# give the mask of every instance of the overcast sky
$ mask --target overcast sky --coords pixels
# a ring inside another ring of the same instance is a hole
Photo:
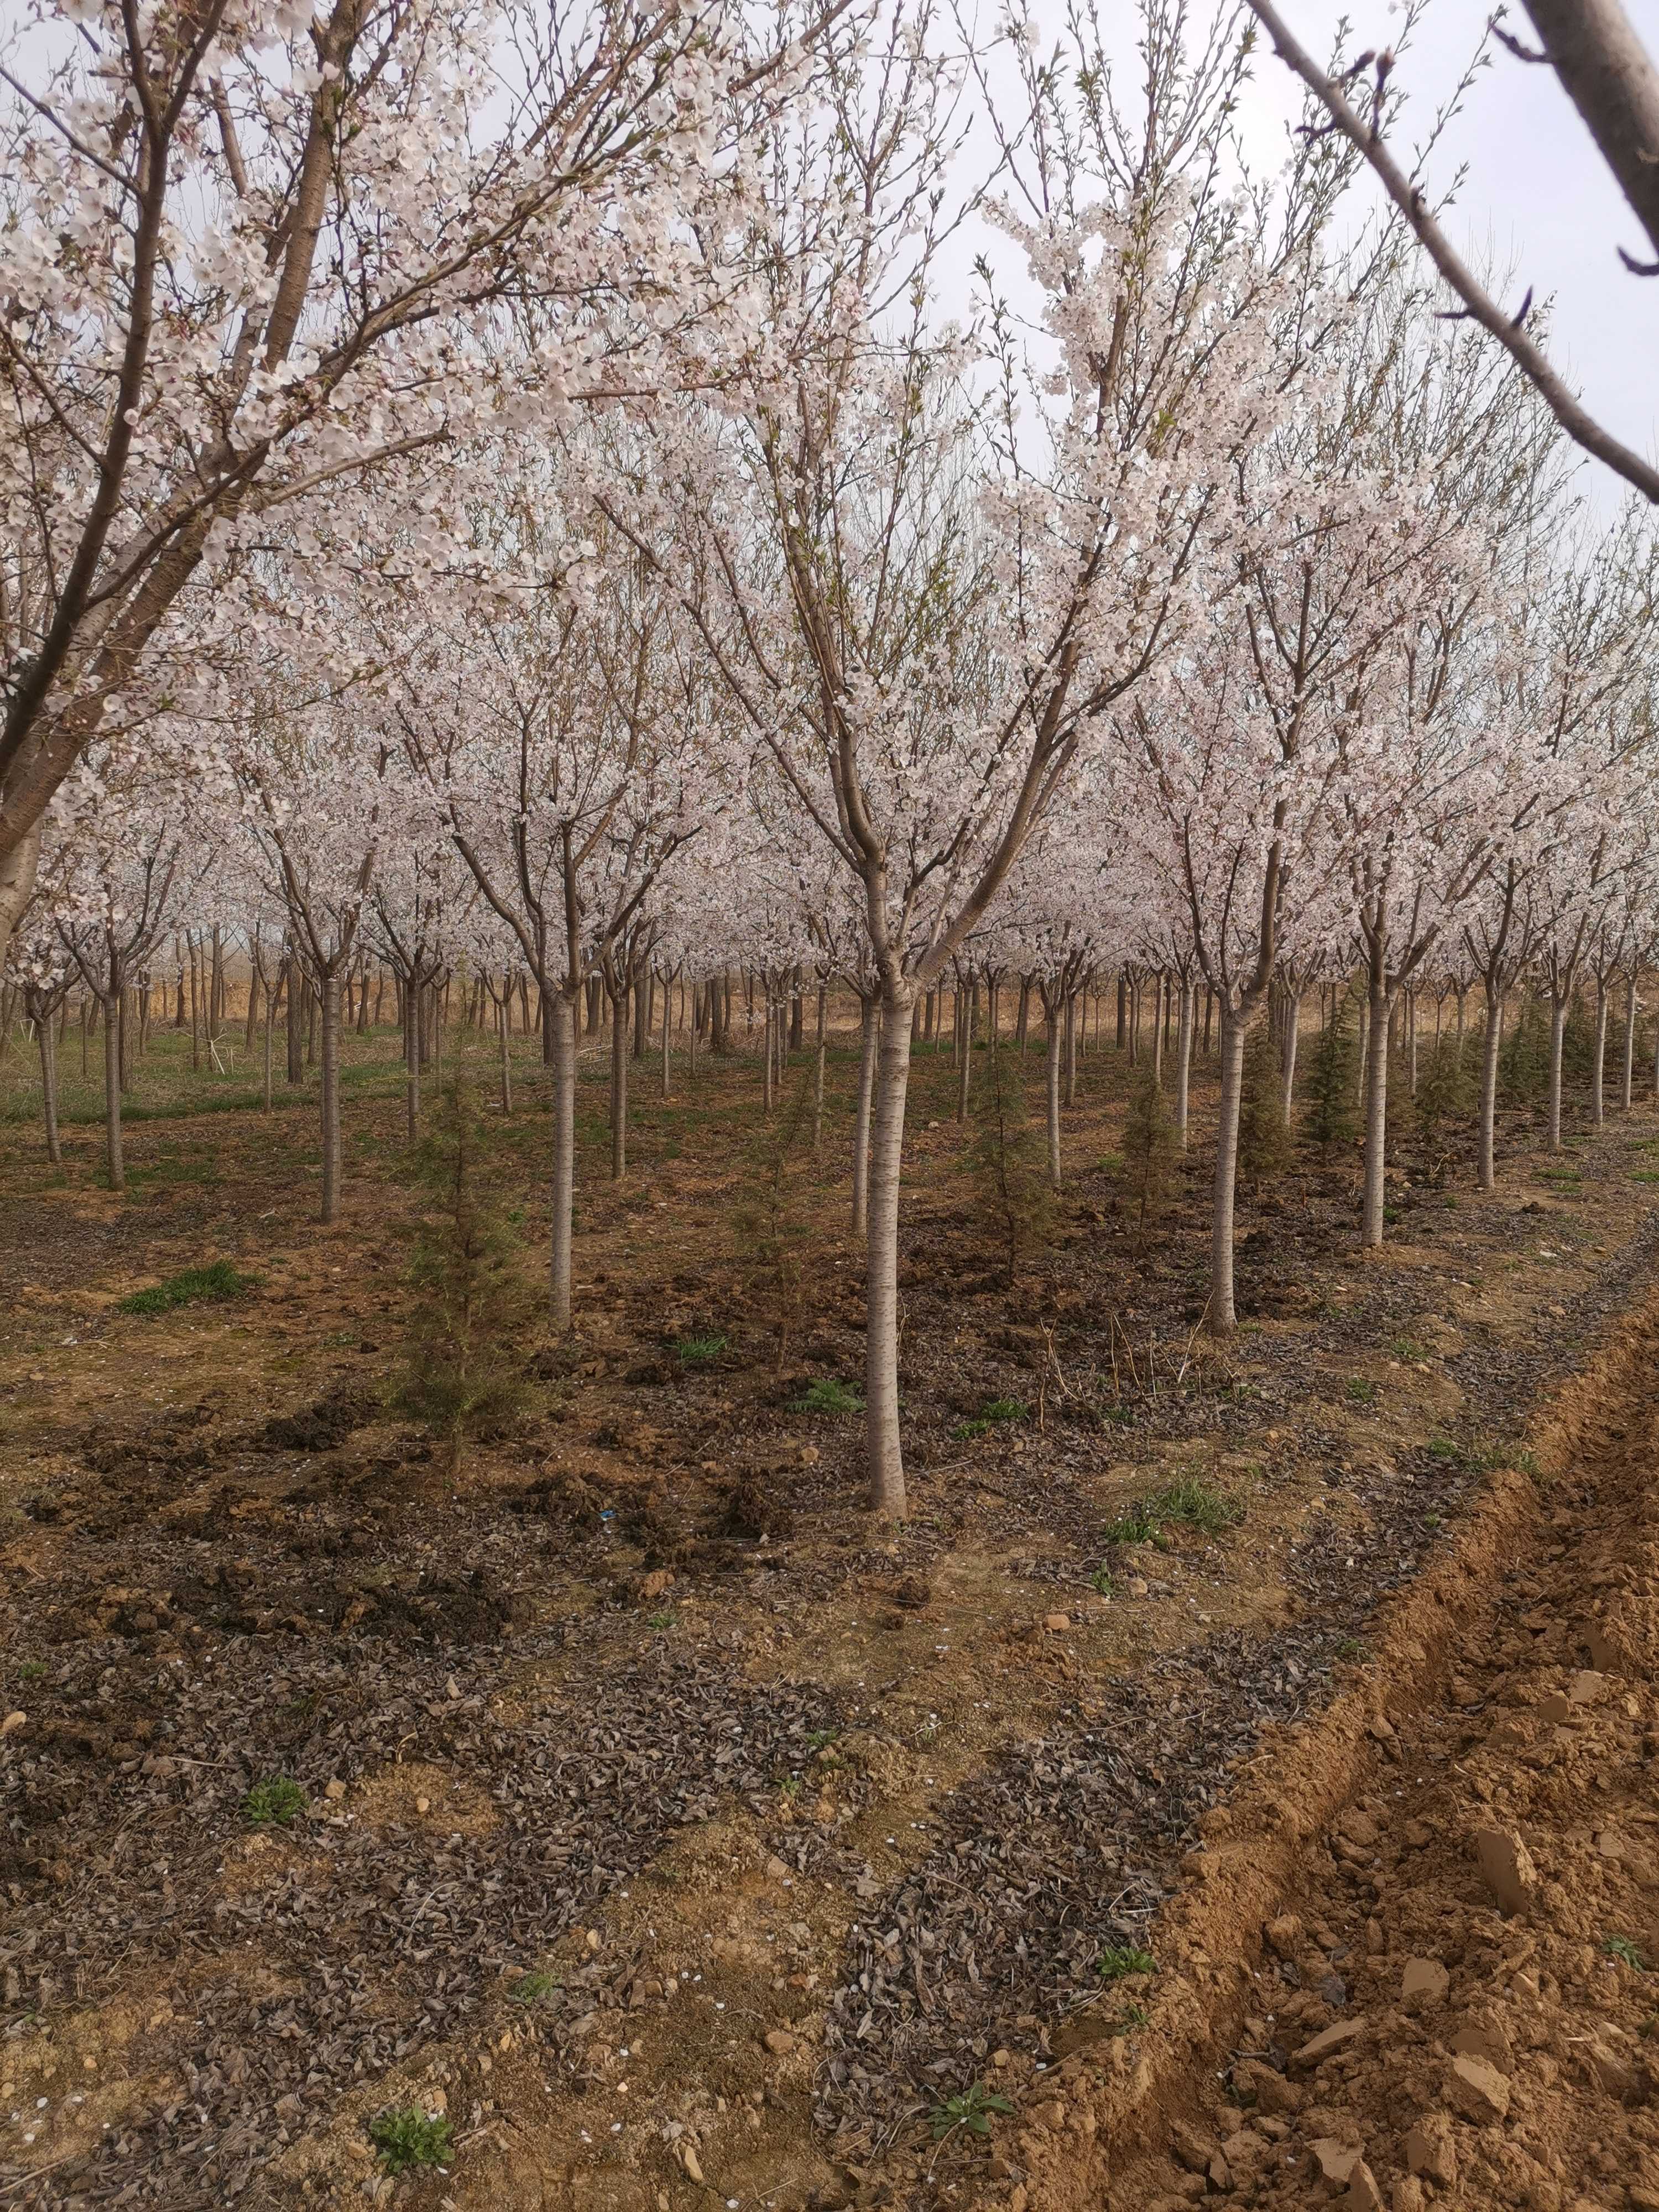
[[[1428,161],[1429,182],[1440,191],[1450,187],[1462,164],[1468,173],[1449,222],[1455,244],[1515,268],[1508,295],[1517,307],[1527,286],[1553,302],[1548,349],[1598,416],[1628,444],[1648,454],[1659,448],[1659,280],[1632,277],[1618,260],[1618,246],[1648,258],[1648,244],[1551,69],[1524,65],[1498,49]],[[1412,96],[1402,136],[1417,137],[1478,47],[1493,0],[1431,0],[1401,65],[1399,81]],[[1287,22],[1310,52],[1328,54],[1340,15],[1349,15],[1352,52],[1389,45],[1397,33],[1397,13],[1381,0],[1278,0]],[[1299,85],[1265,46],[1257,61],[1246,131],[1266,158],[1297,110]],[[1604,514],[1625,497],[1625,486],[1594,463],[1587,463],[1580,483]],[[1630,15],[1652,49],[1659,49],[1659,0],[1625,0]],[[1530,29],[1518,8],[1510,9],[1509,27],[1530,40]]]

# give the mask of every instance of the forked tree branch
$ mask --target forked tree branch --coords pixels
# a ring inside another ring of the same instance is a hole
[[[1502,344],[1535,387],[1569,438],[1659,505],[1659,470],[1613,435],[1584,409],[1524,327],[1526,313],[1510,316],[1492,299],[1452,246],[1429,209],[1423,191],[1404,173],[1379,134],[1354,108],[1340,87],[1297,41],[1270,0],[1248,0],[1282,60],[1300,77],[1328,111],[1333,125],[1367,161],[1470,319],[1476,321]]]

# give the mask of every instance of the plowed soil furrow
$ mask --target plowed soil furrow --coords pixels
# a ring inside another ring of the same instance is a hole
[[[1659,1298],[1638,1311],[1586,1375],[1564,1392],[1537,1441],[1537,1474],[1499,1474],[1459,1545],[1382,1616],[1372,1660],[1319,1721],[1267,1743],[1240,1797],[1207,1820],[1183,1891],[1156,1930],[1163,1976],[1155,2026],[1139,2049],[1068,2059],[1018,2146],[1018,2177],[987,2199],[1025,2212],[1174,2212],[1188,2204],[1406,2212],[1443,2204],[1466,2212],[1659,2212],[1659,1724],[1653,1686],[1659,1662]]]

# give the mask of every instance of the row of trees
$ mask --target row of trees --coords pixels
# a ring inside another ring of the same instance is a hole
[[[779,1006],[799,984],[854,990],[864,1010],[854,1206],[868,1247],[867,1430],[872,1503],[904,1510],[897,1389],[897,1242],[904,1116],[917,1005],[941,988],[1024,986],[1046,1014],[1052,1144],[1064,1038],[1082,992],[1125,964],[1172,994],[1178,1120],[1201,994],[1215,1011],[1219,1081],[1210,1326],[1231,1328],[1235,1164],[1245,1046],[1261,1022],[1359,962],[1366,976],[1366,1243],[1381,1241],[1390,1024],[1404,993],[1478,988],[1487,1008],[1480,1172],[1488,1183],[1500,1011],[1523,973],[1542,968],[1556,1008],[1652,958],[1658,857],[1649,787],[1655,554],[1644,520],[1587,538],[1549,409],[1479,329],[1442,319],[1412,276],[1403,226],[1339,244],[1334,219],[1359,155],[1310,127],[1273,177],[1245,171],[1231,127],[1251,51],[1236,18],[1145,0],[1133,103],[1087,14],[1048,52],[1023,19],[981,52],[916,5],[636,19],[602,10],[553,40],[533,9],[216,8],[165,21],[77,0],[77,43],[28,47],[9,75],[21,219],[2,241],[15,439],[3,465],[11,666],[0,811],[10,971],[40,1010],[71,971],[100,1000],[115,1097],[122,997],[171,929],[244,930],[262,989],[289,963],[319,1001],[325,1219],[338,1213],[341,993],[369,947],[416,1007],[445,974],[533,985],[552,1091],[550,1318],[570,1326],[577,1017],[594,988],[610,1000],[619,1084],[630,1000],[653,969],[708,988],[746,969]]]

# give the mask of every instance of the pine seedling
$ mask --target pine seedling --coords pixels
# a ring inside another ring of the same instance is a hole
[[[1048,1176],[1045,1139],[1029,1115],[1016,1055],[992,1051],[981,1060],[969,1099],[970,1136],[965,1159],[974,1183],[973,1212],[987,1241],[1001,1258],[1006,1283],[1012,1288],[1022,1264],[1046,1246],[1052,1235],[1055,1216],[1054,1195]]]
[[[439,1112],[415,1157],[416,1173],[428,1192],[430,1208],[417,1230],[409,1279],[415,1294],[397,1403],[447,1443],[452,1471],[459,1468],[467,1437],[507,1418],[522,1401],[525,1388],[523,1353],[533,1307],[517,1246],[497,1202],[481,1180],[482,1129],[475,1102],[460,1076],[453,1075],[441,1088]]]

